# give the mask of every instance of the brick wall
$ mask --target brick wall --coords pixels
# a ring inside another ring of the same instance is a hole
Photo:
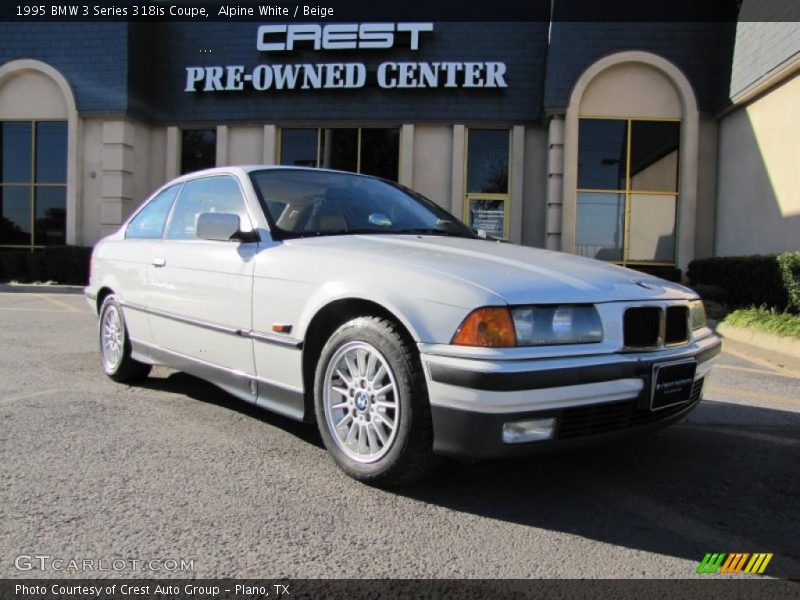
[[[771,21],[741,21],[737,24],[735,44],[733,55],[730,86],[730,94],[732,98],[746,91],[773,70],[800,57],[800,25],[795,21],[800,20],[800,4],[778,3],[763,3],[759,4],[759,18],[775,19]],[[749,5],[753,2],[747,2],[743,5],[741,17],[746,20],[750,15]],[[794,19],[795,22],[780,22],[781,19]]]
[[[584,70],[597,60],[612,53],[629,50],[642,50],[651,52],[672,62],[687,76],[696,94],[700,111],[713,111],[725,103],[727,93],[735,24],[711,22],[563,22],[553,22],[545,88],[544,106],[549,109],[566,109],[573,86]]]
[[[117,112],[126,110],[127,104],[127,24],[122,22],[96,23],[21,23],[1,22],[0,27],[0,64],[16,59],[36,59],[51,65],[62,73],[68,80],[76,97],[77,107],[80,112]]]

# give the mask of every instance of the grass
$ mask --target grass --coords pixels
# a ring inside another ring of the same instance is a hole
[[[760,308],[737,309],[725,317],[723,322],[730,325],[749,328],[782,336],[795,338],[800,340],[800,315],[795,315],[779,312],[774,309]]]

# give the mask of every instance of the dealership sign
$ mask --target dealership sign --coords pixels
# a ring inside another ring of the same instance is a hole
[[[251,68],[240,65],[208,66],[191,66],[186,68],[186,92],[241,91],[250,89],[260,91],[281,90],[346,89],[364,88],[367,84],[369,70],[363,62],[325,62],[318,63],[261,64]],[[258,50],[267,53],[283,53],[303,49],[319,51],[365,50],[385,50],[406,45],[411,51],[419,51],[423,34],[434,32],[433,23],[380,23],[338,24],[285,24],[263,25],[258,28],[256,44]],[[446,88],[506,88],[506,64],[501,62],[400,62],[387,61],[379,64],[375,72],[375,79],[379,87],[386,89]]]

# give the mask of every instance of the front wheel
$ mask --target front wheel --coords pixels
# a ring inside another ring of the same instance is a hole
[[[404,338],[395,323],[374,317],[360,317],[341,326],[331,337],[322,350],[315,377],[315,409],[320,432],[326,447],[340,468],[355,479],[378,486],[392,486],[417,480],[433,472],[439,461],[432,453],[432,426],[427,391],[419,359],[411,343]]]
[[[146,378],[151,369],[151,365],[142,363],[133,359],[131,355],[131,347],[122,311],[115,295],[112,294],[105,298],[100,310],[99,325],[99,336],[100,348],[103,370],[112,380],[122,383],[138,381]]]

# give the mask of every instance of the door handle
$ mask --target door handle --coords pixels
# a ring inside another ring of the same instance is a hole
[[[154,257],[152,260],[152,265],[156,267],[164,267],[166,264],[166,259],[162,257]]]

